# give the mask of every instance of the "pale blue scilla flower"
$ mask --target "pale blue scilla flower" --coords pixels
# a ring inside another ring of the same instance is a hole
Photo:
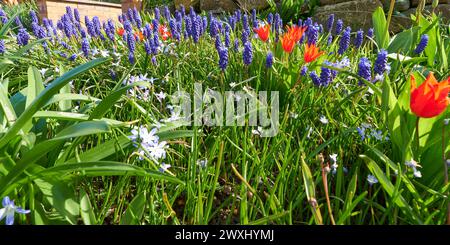
[[[369,174],[367,177],[367,180],[370,186],[379,182],[377,178],[374,176]]]
[[[417,168],[421,168],[421,166],[413,159],[409,160],[411,161],[407,161],[406,160],[405,165],[408,167],[412,169],[415,177],[417,178],[421,178],[422,176],[421,172],[418,170],[417,169]]]
[[[171,166],[170,164],[165,164],[163,161],[160,165],[159,171],[163,173],[168,170]]]
[[[16,206],[15,207],[14,201],[9,198],[8,196],[7,196],[3,198],[2,203],[3,207],[0,211],[0,221],[4,219],[6,216],[6,225],[13,225],[14,223],[14,215],[15,213],[26,214],[30,213],[30,210],[26,210],[20,207]]]
[[[323,115],[321,115],[319,119],[320,122],[324,124],[328,124],[329,122],[329,120]]]

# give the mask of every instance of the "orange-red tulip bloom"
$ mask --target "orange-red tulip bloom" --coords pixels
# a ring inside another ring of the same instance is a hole
[[[296,25],[295,25],[291,27],[288,26],[287,28],[288,32],[295,41],[295,42],[299,42],[304,34],[307,28],[308,27],[300,27]]]
[[[136,39],[140,39],[138,40],[142,41],[144,40],[144,36],[142,32],[140,31],[138,32],[137,32],[134,34]]]
[[[171,33],[168,28],[164,25],[160,25],[159,27],[159,31],[160,37],[164,40],[166,40],[171,37]]]
[[[410,106],[413,113],[419,117],[427,118],[431,118],[437,116],[447,109],[447,107],[450,102],[448,95],[450,91],[450,77],[443,81],[439,83],[437,81],[432,73],[430,73],[424,82],[417,88],[417,84],[413,75],[411,75],[411,91]]]
[[[292,52],[295,46],[296,42],[296,41],[293,36],[289,33],[285,33],[282,37],[281,39],[281,43],[283,48],[285,52],[290,53]]]
[[[262,25],[257,28],[254,28],[254,32],[258,34],[259,38],[264,42],[265,42],[269,39],[270,33],[270,24],[265,24],[267,25]]]
[[[123,36],[125,31],[124,28],[119,28],[117,31],[118,35]]]
[[[319,52],[319,48],[314,45],[316,44],[307,44],[305,45],[304,60],[307,64],[308,63],[312,62],[322,55],[325,52],[323,51]]]

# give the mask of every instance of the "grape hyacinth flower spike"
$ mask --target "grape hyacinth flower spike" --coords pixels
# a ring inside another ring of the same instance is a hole
[[[340,55],[344,54],[345,51],[349,48],[350,42],[350,38],[351,28],[349,27],[347,27],[342,36],[339,45],[338,54]]]
[[[427,47],[429,38],[427,34],[423,34],[420,39],[419,43],[414,51],[414,53],[419,54],[421,54],[425,49]]]
[[[371,81],[371,64],[369,60],[365,57],[361,58],[359,63],[358,66],[358,75],[368,81]],[[359,85],[363,85],[364,83],[361,79],[359,82]]]
[[[273,65],[273,53],[269,51],[266,57],[266,68],[271,68]]]
[[[253,57],[253,50],[251,42],[247,41],[244,45],[243,58],[244,64],[248,66],[249,65],[252,63]]]

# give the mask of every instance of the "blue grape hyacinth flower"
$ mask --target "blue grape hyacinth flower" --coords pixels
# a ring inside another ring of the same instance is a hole
[[[335,15],[334,14],[330,14],[330,15],[327,21],[327,28],[328,32],[331,32],[334,24]]]
[[[28,33],[25,28],[20,28],[17,35],[17,43],[18,45],[23,46],[27,45],[30,38],[29,34]]]
[[[364,58],[361,58],[359,63],[358,66],[358,75],[368,81],[371,81],[371,64],[369,60],[367,58],[363,57]],[[360,79],[359,84],[361,85],[365,84]]]
[[[372,38],[374,37],[374,29],[373,28],[369,28],[367,33],[367,37]]]
[[[244,44],[243,59],[245,65],[250,65],[252,63],[253,57],[253,50],[251,42],[248,41]]]
[[[89,40],[87,38],[83,38],[81,46],[82,51],[84,56],[87,57],[89,56],[90,51],[90,47]]]
[[[224,71],[225,71],[228,65],[228,49],[225,47],[221,46],[218,51],[219,57],[219,65],[223,72]]]
[[[374,66],[374,73],[380,75],[384,74],[388,67],[388,53],[386,50],[382,49],[378,54]]]
[[[336,23],[336,25],[335,34],[338,35],[342,32],[343,28],[343,21],[340,19],[338,19]]]
[[[272,52],[269,51],[266,57],[266,68],[271,68],[273,65],[273,56]]]
[[[423,34],[425,35],[422,35],[420,40],[419,43],[414,51],[416,54],[420,54],[424,51],[428,44],[429,38],[427,34]]]
[[[348,49],[350,44],[350,40],[351,28],[349,27],[347,27],[343,34],[339,44],[338,54],[342,55]]]
[[[6,50],[5,45],[5,44],[4,40],[0,39],[0,54],[4,54]]]
[[[360,48],[363,43],[364,33],[364,32],[361,28],[358,32],[357,30],[356,38],[354,44],[356,48]]]
[[[6,14],[0,7],[0,22],[4,24],[6,24],[8,21],[8,19]]]

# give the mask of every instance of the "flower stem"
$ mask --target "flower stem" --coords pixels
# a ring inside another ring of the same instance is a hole
[[[336,225],[333,215],[331,207],[331,204],[329,196],[328,184],[327,177],[327,173],[325,169],[325,166],[323,160],[321,161],[322,175],[322,179],[324,187],[328,209],[328,210],[330,217],[332,225]]]
[[[447,186],[448,184],[448,168],[446,160],[446,156],[445,152],[446,148],[445,133],[446,129],[445,124],[442,129],[442,160],[444,164],[444,186]],[[447,225],[450,225],[450,196],[449,198],[450,193],[447,189]]]
[[[418,156],[419,154],[420,143],[419,136],[419,123],[420,117],[417,117],[416,126],[415,134],[416,142],[416,150]]]
[[[389,32],[389,28],[392,16],[394,9],[395,4],[395,0],[391,0],[390,2],[390,6],[388,14],[387,25],[386,27],[387,31],[388,32]]]

